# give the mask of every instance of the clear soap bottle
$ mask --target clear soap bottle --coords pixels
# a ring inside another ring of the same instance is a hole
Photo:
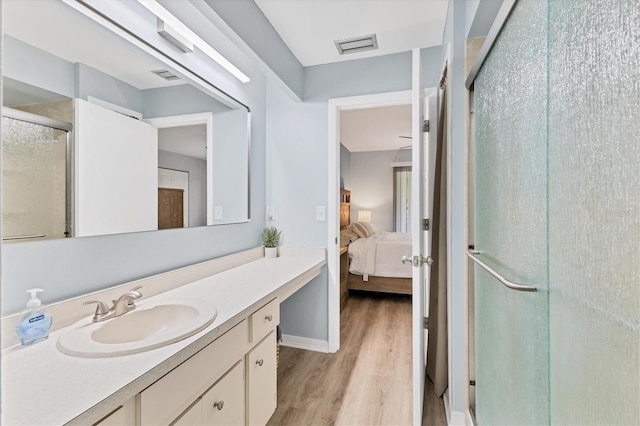
[[[49,335],[49,331],[52,324],[52,317],[45,311],[45,307],[37,297],[37,293],[45,290],[34,288],[26,291],[31,294],[31,298],[27,302],[26,307],[22,312],[15,328],[18,337],[22,345],[30,345],[47,339]]]

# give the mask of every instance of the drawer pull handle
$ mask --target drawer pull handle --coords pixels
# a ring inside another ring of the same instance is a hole
[[[213,405],[218,411],[222,410],[224,405],[224,401],[215,401]]]
[[[263,359],[260,359],[256,361],[256,364],[260,366],[262,366],[264,362]]]
[[[265,316],[265,320],[266,320],[270,322],[272,321],[273,317],[270,313],[269,315],[267,315]]]

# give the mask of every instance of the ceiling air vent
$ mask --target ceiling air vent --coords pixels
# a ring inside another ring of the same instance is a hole
[[[163,69],[159,70],[155,70],[151,71],[153,73],[168,81],[180,80],[179,79],[179,77],[167,70]]]
[[[375,34],[371,34],[371,35],[356,37],[348,39],[338,40],[334,42],[340,54],[354,53],[363,51],[376,49],[378,48],[377,39]]]

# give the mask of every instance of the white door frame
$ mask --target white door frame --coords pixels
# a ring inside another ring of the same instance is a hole
[[[207,150],[206,173],[206,190],[207,198],[206,202],[207,210],[206,214],[207,220],[207,225],[212,225],[214,222],[214,209],[213,187],[212,183],[213,175],[213,113],[209,112],[198,113],[170,116],[161,117],[146,119],[144,121],[159,129],[166,128],[206,124],[206,146]]]
[[[328,352],[337,352],[340,347],[340,299],[339,254],[339,198],[340,158],[340,112],[344,110],[371,108],[386,106],[412,104],[412,94],[411,90],[329,99],[328,104],[328,211],[327,219],[328,223],[327,257],[328,279]],[[425,93],[431,93],[434,88],[426,88]]]

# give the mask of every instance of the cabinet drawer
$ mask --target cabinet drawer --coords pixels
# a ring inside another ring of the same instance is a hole
[[[248,330],[247,321],[243,321],[230,330],[146,389],[140,395],[140,413],[142,425],[151,425],[168,424],[175,419],[227,370],[236,362],[242,358],[247,348]]]
[[[278,299],[275,299],[270,302],[251,315],[250,320],[250,342],[258,342],[279,324],[279,304]]]
[[[244,362],[240,362],[232,369],[202,397],[202,417],[204,425],[245,425],[245,392],[244,371],[245,367]]]
[[[195,403],[184,412],[177,420],[170,424],[170,426],[200,426],[204,424],[202,418],[202,398],[198,398]]]
[[[252,350],[247,356],[247,373],[246,377],[247,383],[247,413],[249,425],[265,425],[272,415],[276,408],[277,402],[277,383],[276,360],[276,333],[272,331],[269,335]]]
[[[116,409],[111,413],[104,418],[97,422],[96,425],[103,426],[134,426],[136,422],[135,398],[132,398]]]

